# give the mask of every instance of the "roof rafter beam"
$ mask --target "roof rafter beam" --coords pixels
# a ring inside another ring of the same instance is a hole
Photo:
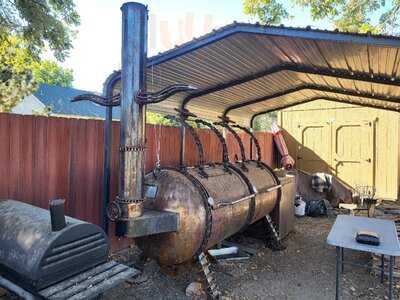
[[[250,127],[253,128],[254,124],[255,118],[264,114],[288,108],[299,105],[318,100],[325,100],[340,103],[345,103],[359,105],[359,104],[343,99],[334,98],[334,97],[321,96],[318,96],[307,99],[305,99],[301,101],[275,108],[266,110],[253,114],[250,120]],[[399,109],[391,108],[383,108],[379,106],[370,104],[364,104],[361,106],[378,109],[383,109],[396,112],[400,112],[400,107]]]
[[[215,85],[215,86],[193,93],[185,97],[180,108],[185,108],[188,103],[195,98],[203,96],[229,88],[238,85],[270,75],[285,71],[290,71],[298,73],[316,75],[327,76],[342,79],[346,79],[386,85],[400,87],[400,80],[394,77],[383,76],[370,73],[350,71],[349,70],[341,69],[314,67],[304,65],[292,64],[293,63],[288,64],[286,63],[267,68],[259,72],[239,78]]]
[[[380,95],[350,90],[334,88],[327,86],[313,85],[309,84],[305,84],[269,95],[257,98],[244,102],[233,105],[225,109],[222,116],[226,117],[229,112],[233,110],[237,109],[254,104],[270,100],[303,90],[313,90],[321,92],[326,92],[344,95],[371,99],[384,101],[392,103],[400,104],[400,97],[391,97]]]

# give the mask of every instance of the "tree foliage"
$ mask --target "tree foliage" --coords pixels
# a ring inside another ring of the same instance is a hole
[[[364,32],[395,34],[400,34],[399,22],[400,0],[394,0],[390,1],[386,0],[290,0],[291,4],[298,8],[309,8],[312,20],[321,20],[326,19],[330,21],[334,28],[344,31],[366,33]],[[286,7],[283,5],[287,1],[279,0],[244,0],[243,5],[244,12],[252,17],[258,18],[260,22],[273,25],[278,23],[282,20],[287,19],[289,15]]]
[[[34,61],[30,53],[17,38],[13,37],[14,38],[3,39],[0,43],[0,67],[1,65],[0,74],[0,112],[8,112],[25,96],[33,92],[36,86],[30,69]]]
[[[270,131],[271,127],[271,125],[275,122],[277,122],[277,112],[269,112],[271,113],[264,114],[259,116],[255,118],[254,125],[254,127],[253,125],[255,131]]]
[[[58,60],[63,60],[68,55],[68,51],[72,48],[72,40],[74,33],[74,29],[80,22],[79,15],[77,14],[73,0],[0,0],[0,37],[7,37],[10,35],[19,35],[26,43],[28,49],[35,58],[38,58],[45,46],[48,46]]]
[[[35,62],[32,67],[33,77],[36,83],[41,84],[43,83],[51,85],[55,85],[65,87],[72,87],[73,77],[73,72],[71,69],[67,69],[63,68],[53,61],[47,60],[43,60],[45,61]]]
[[[282,4],[275,0],[244,0],[243,7],[244,13],[258,19],[262,23],[266,24],[275,25],[280,24],[283,20],[288,18],[289,14]]]
[[[51,50],[57,60],[63,61],[72,47],[72,40],[74,36],[74,30],[80,21],[74,5],[73,0],[0,0],[0,112],[8,112],[25,96],[33,92],[36,86],[35,79],[40,83],[58,84],[64,86],[70,86],[72,81],[72,71],[59,68],[55,62],[40,62],[40,55],[46,48]]]
[[[156,125],[174,126],[175,127],[180,125],[166,118],[162,115],[158,113],[147,111],[146,114],[146,123]]]
[[[62,68],[56,62],[47,60],[42,61],[38,61],[33,58],[29,50],[23,41],[16,37],[9,37],[0,41],[0,112],[8,112],[26,96],[34,92],[38,84],[44,83],[52,85],[57,85],[71,88],[73,79],[72,70]]]

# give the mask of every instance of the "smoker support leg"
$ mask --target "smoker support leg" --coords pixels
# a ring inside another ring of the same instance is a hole
[[[381,277],[380,275],[381,279],[381,283],[385,282],[384,281],[384,275],[385,267],[384,260],[384,256],[382,253],[381,258],[381,266],[380,264],[381,270],[381,275],[380,273]]]
[[[271,236],[271,240],[269,242],[268,240],[267,246],[268,246],[274,251],[280,251],[286,249],[286,246],[283,245],[281,241],[280,237],[270,216],[271,215],[266,215],[265,220],[266,220],[266,224],[268,228],[268,230]]]
[[[216,299],[220,299],[221,294],[216,283],[216,279],[214,274],[213,273],[210,268],[211,265],[207,256],[203,251],[198,257],[199,262],[205,277],[206,286],[207,294],[208,298],[213,300]]]

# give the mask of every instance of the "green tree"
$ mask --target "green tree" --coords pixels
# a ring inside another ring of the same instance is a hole
[[[36,62],[32,65],[33,77],[36,83],[41,84],[43,83],[51,85],[56,85],[64,87],[72,87],[73,77],[73,71],[70,69],[65,69],[58,65],[55,61],[45,60],[44,61]]]
[[[319,20],[328,19],[336,29],[344,31],[366,33],[364,32],[395,34],[399,34],[400,0],[384,1],[386,0],[290,0],[291,4],[298,8],[305,8],[309,9],[313,20]],[[243,8],[245,13],[265,24],[277,24],[276,20],[284,20],[288,18],[288,13],[287,8],[282,4],[287,2],[276,0],[269,1],[267,0],[243,0]]]
[[[0,74],[0,112],[8,112],[25,96],[30,94],[35,90],[36,86],[33,80],[32,73],[30,69],[34,60],[33,59],[30,53],[16,37],[0,40],[0,67],[1,65]]]
[[[283,20],[289,18],[289,14],[282,4],[275,0],[244,0],[243,5],[243,10],[245,14],[249,15],[264,24],[275,25],[282,23]]]
[[[175,126],[175,127],[180,125],[166,118],[162,115],[158,113],[147,111],[146,114],[146,123],[156,125]]]
[[[28,49],[34,57],[38,59],[40,54],[47,45],[53,52],[57,60],[63,60],[67,56],[69,51],[72,47],[72,39],[75,33],[74,28],[80,24],[79,16],[75,9],[74,0],[0,0],[0,36],[2,39],[7,38],[11,35],[17,35],[25,41]]]
[[[40,67],[40,55],[44,49],[50,49],[57,60],[63,61],[71,48],[76,26],[78,26],[80,21],[74,5],[73,0],[0,0],[0,112],[8,112],[25,96],[33,92],[35,88],[34,76],[30,70],[36,66],[37,71],[36,77],[40,83],[50,79],[45,76],[45,70],[55,72],[56,68],[48,68]],[[68,69],[63,72],[49,73],[63,78],[61,84],[68,84],[72,75]]]
[[[254,130],[257,131],[270,131],[272,123],[275,122],[277,122],[277,112],[269,112],[271,113],[264,114],[259,116],[255,118],[254,125]]]

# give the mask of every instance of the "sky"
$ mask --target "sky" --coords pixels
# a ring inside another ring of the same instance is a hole
[[[78,32],[73,42],[74,47],[70,52],[69,57],[63,62],[62,66],[73,70],[74,78],[73,87],[80,89],[96,92],[101,92],[103,82],[112,71],[120,69],[121,54],[121,15],[120,6],[127,1],[117,0],[75,0],[76,7],[81,19],[81,25],[77,28]],[[151,56],[209,32],[213,29],[236,21],[245,22],[255,22],[242,13],[242,0],[148,0],[139,2],[148,5],[149,12],[149,32],[148,51]],[[297,9],[294,11],[290,4],[286,4],[289,12],[296,17],[285,25],[304,27],[310,25],[316,28],[329,29],[329,24],[325,22],[312,22],[307,11]],[[47,53],[44,58],[51,58],[51,54]]]

